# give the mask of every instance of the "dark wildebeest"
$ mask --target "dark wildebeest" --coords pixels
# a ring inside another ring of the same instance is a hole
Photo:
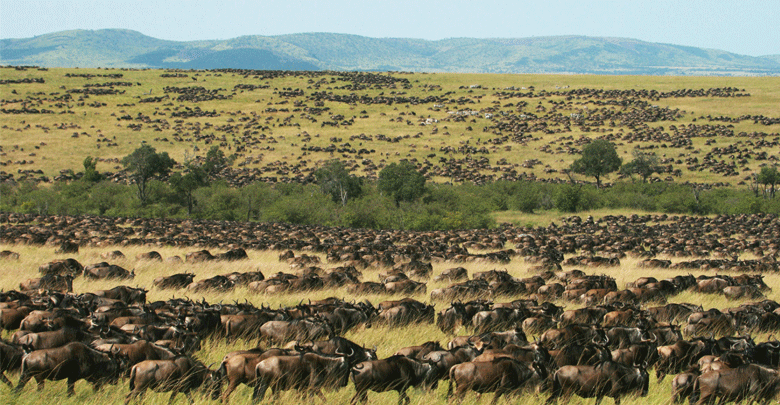
[[[338,389],[347,385],[350,367],[346,357],[341,355],[335,356],[325,356],[314,353],[305,353],[300,355],[284,356],[274,356],[261,361],[256,365],[256,385],[253,396],[253,402],[261,401],[266,391],[269,387],[276,396],[282,391],[296,389],[302,394],[308,393],[318,395],[325,403],[325,398],[321,391],[322,388]]]
[[[172,392],[168,403],[172,403],[177,394],[181,392],[185,394],[191,404],[194,403],[191,395],[191,391],[206,384],[206,388],[211,390],[211,398],[217,400],[219,396],[218,385],[215,385],[212,371],[201,363],[187,356],[181,356],[173,359],[161,360],[145,360],[133,366],[130,373],[129,384],[130,392],[126,395],[125,404],[129,403],[134,398],[143,395],[147,389],[152,389],[158,392]]]
[[[99,290],[95,292],[95,296],[118,300],[123,302],[128,305],[139,304],[144,304],[146,301],[146,295],[148,290],[141,288],[135,288],[127,286],[117,286],[108,290]]]
[[[596,405],[600,404],[604,396],[612,397],[616,405],[620,405],[620,398],[628,393],[637,392],[642,396],[646,396],[648,392],[649,376],[646,370],[642,367],[630,367],[611,361],[609,351],[605,350],[601,362],[594,366],[583,365],[579,366],[565,366],[558,369],[552,377],[551,394],[546,403],[556,403],[558,397],[563,396],[569,397],[572,393],[584,398],[596,397]]]
[[[305,344],[299,347],[310,347],[312,351],[320,354],[333,355],[345,355],[351,366],[364,361],[377,360],[376,354],[377,348],[367,349],[343,337],[337,336],[329,339],[330,340],[312,342],[310,346]]]
[[[193,282],[195,275],[194,273],[180,273],[169,276],[154,278],[153,285],[160,289],[180,289],[186,287]]]
[[[331,325],[326,321],[320,318],[310,317],[286,321],[269,321],[260,326],[260,336],[264,339],[274,342],[283,343],[293,340],[303,341],[316,340],[323,338],[329,338],[334,335]]]
[[[31,311],[30,307],[24,306],[14,308],[0,308],[0,328],[8,331],[12,330],[19,329],[22,321]]]
[[[489,362],[466,362],[452,366],[449,371],[450,381],[447,396],[451,397],[453,384],[457,386],[456,397],[458,403],[462,402],[465,393],[469,390],[473,390],[479,393],[496,392],[491,404],[496,404],[501,395],[517,392],[530,380],[535,371],[527,365],[511,358],[495,358]],[[546,371],[542,365],[533,364],[538,368],[537,372],[546,376]]]
[[[149,342],[145,340],[139,340],[129,344],[120,344],[108,343],[97,346],[96,349],[103,352],[114,352],[125,357],[128,361],[127,367],[132,366],[146,360],[162,360],[173,359],[177,354],[168,349]]]
[[[56,275],[47,274],[40,278],[32,278],[20,283],[20,291],[28,291],[32,290],[45,289],[64,292],[72,292],[72,281],[74,277],[69,274],[64,275],[54,274]]]
[[[733,368],[729,368],[705,372],[696,380],[690,402],[698,405],[712,403],[719,397],[721,404],[730,401],[740,403],[746,399],[750,404],[754,401],[766,404],[775,398],[780,390],[780,377],[777,370],[753,364],[748,364]]]
[[[411,402],[405,391],[410,387],[427,386],[435,386],[436,367],[429,363],[422,362],[403,356],[396,355],[385,359],[362,362],[352,368],[350,378],[355,385],[356,393],[351,400],[352,405],[358,402],[366,403],[368,399],[367,391],[383,392],[393,390],[399,393],[398,405]]]
[[[472,346],[467,347],[457,347],[450,350],[441,350],[429,352],[419,358],[425,361],[429,361],[437,367],[437,379],[449,378],[448,372],[452,366],[465,362],[474,361],[476,357],[482,354],[482,349]]]
[[[90,279],[131,279],[135,277],[134,271],[129,271],[117,265],[111,265],[106,262],[102,262],[84,267],[83,276]]]
[[[20,368],[22,359],[24,352],[21,347],[22,346],[7,343],[4,341],[0,340],[0,380],[6,383],[9,387],[13,386],[10,380],[4,374],[5,371],[12,371]]]
[[[672,381],[672,392],[671,403],[676,404],[683,404],[687,398],[692,405],[694,401],[690,401],[690,398],[693,393],[694,384],[700,373],[697,369],[692,368],[687,371],[676,375]]]
[[[36,350],[25,355],[22,360],[20,380],[14,392],[20,392],[31,378],[36,378],[39,390],[43,389],[45,380],[58,380],[67,379],[67,387],[68,396],[75,394],[75,382],[83,378],[92,384],[95,390],[99,389],[102,385],[108,383],[113,384],[117,382],[121,368],[120,362],[111,354],[106,354],[90,348],[80,342],[73,342],[64,346],[51,349]]]
[[[444,350],[440,345],[438,341],[429,341],[420,345],[405,347],[398,350],[393,355],[401,355],[407,357],[414,358],[420,360],[427,354],[433,351],[442,351]]]
[[[665,378],[666,374],[678,373],[688,368],[696,362],[701,356],[712,354],[712,350],[715,345],[715,341],[711,339],[701,338],[695,338],[690,341],[680,340],[673,345],[661,346],[657,347],[658,357],[658,361],[655,368],[657,381],[660,383]]]
[[[49,349],[63,346],[69,343],[79,341],[88,343],[97,338],[80,327],[80,321],[73,318],[67,317],[66,323],[62,328],[54,330],[29,333],[19,337],[18,342],[26,351],[32,350]]]

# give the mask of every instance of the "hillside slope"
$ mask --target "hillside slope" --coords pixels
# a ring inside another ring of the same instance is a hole
[[[46,67],[111,67],[199,69],[234,68],[280,70],[340,70],[505,73],[649,74],[698,75],[780,75],[780,60],[777,56],[753,57],[717,50],[647,42],[624,38],[569,36],[491,39],[455,38],[433,41],[404,38],[373,38],[354,35],[327,33],[307,33],[273,36],[246,36],[224,40],[179,42],[156,39],[134,31],[117,29],[64,31],[29,38],[0,40],[0,65],[34,65]]]

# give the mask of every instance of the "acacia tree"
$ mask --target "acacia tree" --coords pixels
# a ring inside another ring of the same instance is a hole
[[[103,175],[99,173],[96,169],[98,158],[92,158],[91,156],[87,156],[83,162],[84,170],[84,176],[81,178],[85,181],[89,183],[95,183],[100,181],[103,179]]]
[[[396,203],[396,207],[400,205],[400,201],[412,201],[422,196],[425,192],[425,178],[423,174],[417,171],[416,167],[408,161],[404,160],[398,163],[392,163],[381,170],[379,174],[377,186],[380,192],[385,193],[393,197]]]
[[[232,159],[225,156],[224,152],[217,146],[212,146],[207,153],[205,157],[205,161],[202,167],[207,175],[213,175],[217,173],[226,167],[232,164]]]
[[[771,198],[774,198],[776,185],[780,182],[780,172],[778,172],[777,168],[773,166],[763,166],[756,179],[757,183],[765,186],[764,195],[766,195],[766,187],[769,186],[770,188],[770,194]]]
[[[599,139],[593,141],[584,147],[582,151],[582,157],[574,161],[571,166],[571,170],[576,173],[594,177],[596,180],[596,189],[600,188],[601,184],[601,177],[619,169],[622,162],[613,144],[607,140]]]
[[[354,198],[359,197],[362,193],[362,183],[361,179],[349,173],[343,163],[336,158],[327,162],[321,167],[314,172],[315,178],[323,193],[331,195],[334,202],[345,206],[350,198]]]
[[[660,164],[657,155],[654,153],[647,153],[635,148],[632,153],[634,158],[631,162],[625,163],[620,169],[621,173],[628,174],[628,175],[635,174],[639,175],[642,179],[643,183],[647,182],[647,179],[654,173],[660,173],[663,168]]]
[[[170,178],[170,183],[173,189],[184,197],[187,207],[188,215],[191,215],[195,203],[194,192],[199,188],[208,185],[207,175],[205,171],[202,167],[191,165],[187,165],[188,170],[186,174],[178,173],[174,173]]]
[[[122,159],[122,165],[131,173],[130,177],[136,185],[139,199],[144,206],[147,202],[148,196],[148,182],[155,176],[163,176],[167,175],[175,164],[174,160],[170,158],[167,152],[157,153],[155,148],[148,145],[143,145]]]

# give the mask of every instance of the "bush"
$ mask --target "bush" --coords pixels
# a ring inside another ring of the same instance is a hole
[[[564,184],[559,187],[554,199],[555,207],[560,211],[570,213],[574,213],[578,212],[580,204],[582,185],[575,185]]]
[[[529,182],[520,182],[513,202],[513,208],[525,213],[533,213],[536,209],[540,208],[540,202],[542,197],[540,193],[541,189],[537,184]]]

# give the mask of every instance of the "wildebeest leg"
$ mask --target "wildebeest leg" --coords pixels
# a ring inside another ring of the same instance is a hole
[[[9,386],[9,388],[13,388],[13,384],[12,383],[4,374],[5,373],[0,373],[0,380]]]
[[[398,404],[401,405],[406,405],[410,403],[410,399],[406,393],[406,386],[398,391],[399,393],[399,397]]]
[[[602,400],[603,400],[603,396],[600,395],[596,397],[596,401],[594,405],[599,405]],[[615,397],[615,405],[619,405],[619,397]]]
[[[171,395],[168,402],[169,405],[173,403],[178,392],[174,389],[171,393]]]
[[[367,401],[367,390],[362,390],[356,389],[356,392],[352,399],[351,398],[350,404],[353,405],[357,404],[358,400],[362,403],[366,403]]]
[[[225,391],[222,395],[222,401],[223,405],[224,405],[228,404],[230,395],[237,387],[239,383],[235,380],[231,380],[228,385]]]
[[[22,373],[22,374],[15,390],[16,393],[20,392],[26,384],[32,377],[24,373]]]
[[[185,394],[188,400],[190,405],[193,405],[194,403],[194,401],[192,397],[191,391],[186,391]]]
[[[320,389],[318,389],[313,393],[315,394],[321,399],[323,403],[326,403],[326,398]]]
[[[67,396],[69,397],[75,395],[75,384],[76,380],[67,379]],[[39,387],[43,386],[39,383]]]
[[[500,388],[498,388],[495,393],[494,397],[491,402],[491,405],[495,405],[498,401],[501,395],[504,393],[502,389]]]
[[[266,391],[268,388],[268,384],[263,382],[256,385],[254,389],[252,399],[252,403],[255,404],[262,400]]]
[[[133,390],[127,394],[125,401],[125,405],[126,405],[132,400],[136,398],[140,399],[143,395],[145,391],[145,390],[142,391],[133,389],[135,390]]]

